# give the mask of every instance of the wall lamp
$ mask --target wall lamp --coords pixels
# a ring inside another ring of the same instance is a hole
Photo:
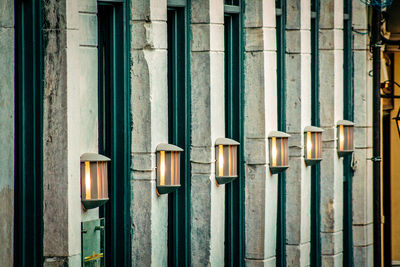
[[[180,160],[181,152],[184,152],[181,148],[171,144],[159,144],[156,149],[156,167],[157,170],[156,175],[157,177],[156,192],[158,196],[172,192],[176,190],[180,187]]]
[[[234,140],[226,138],[218,138],[215,143],[215,154],[216,162],[215,173],[217,184],[225,184],[231,182],[238,177],[237,168],[237,163],[238,159],[237,154],[238,149],[237,149],[240,144]]]
[[[277,131],[270,132],[268,137],[269,141],[269,166],[271,174],[279,173],[285,171],[288,167],[288,139],[290,135],[283,132]]]
[[[322,154],[321,150],[322,144],[322,135],[323,129],[317,127],[311,126],[307,126],[304,130],[304,135],[305,153],[304,158],[305,156],[305,162],[306,166],[311,166],[316,164],[322,160]]]
[[[354,123],[350,121],[345,120],[341,120],[337,122],[337,132],[338,138],[337,145],[337,149],[339,157],[342,157],[350,154],[353,153],[354,149]]]
[[[94,153],[85,153],[80,157],[81,167],[81,199],[84,209],[92,209],[100,206],[104,204],[108,201],[108,176],[107,165],[110,159],[102,155]]]

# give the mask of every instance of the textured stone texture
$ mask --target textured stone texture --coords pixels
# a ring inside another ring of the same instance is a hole
[[[13,266],[14,232],[14,118],[14,31],[13,27],[14,23],[14,5],[12,0],[5,0],[0,2],[0,148],[0,240],[1,247],[0,251],[0,266],[9,267]]]

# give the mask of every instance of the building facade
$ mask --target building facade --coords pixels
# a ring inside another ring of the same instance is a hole
[[[87,223],[105,218],[101,263],[110,266],[373,266],[372,143],[372,63],[368,31],[369,7],[358,0],[87,0],[1,0],[0,8],[0,266],[87,266],[85,232]],[[108,175],[109,200],[103,207],[85,210],[81,202],[81,155],[88,152],[103,154],[111,159]],[[173,193],[157,196],[157,145],[170,143],[181,148],[180,188]],[[216,183],[216,139],[225,137],[238,141],[238,178],[227,184]],[[278,130],[289,134],[289,169],[279,174],[272,174],[269,141],[270,133]],[[306,146],[304,132],[308,125],[322,128],[322,161],[311,167],[305,164]],[[338,157],[337,126],[342,119],[354,122],[354,151],[350,156]]]

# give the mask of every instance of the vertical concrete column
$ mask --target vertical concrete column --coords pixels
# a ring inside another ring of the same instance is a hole
[[[246,245],[245,258],[247,266],[276,266],[276,239],[277,209],[277,175],[271,175],[268,164],[268,135],[270,131],[277,129],[277,98],[276,75],[276,45],[275,22],[275,1],[271,0],[247,1],[244,14],[245,46],[244,79],[244,110],[245,114],[244,129],[245,178],[245,239]]]
[[[191,164],[192,168],[191,187],[191,202],[192,206],[191,213],[191,248],[192,266],[224,266],[225,185],[217,186],[215,178],[215,140],[219,137],[225,137],[224,109],[224,17],[223,0],[191,0],[191,26],[192,30],[191,51],[191,79],[192,133]]]
[[[320,4],[319,39],[319,81],[320,125],[324,130],[322,137],[322,160],[320,164],[321,168],[321,181],[320,185],[321,199],[320,213],[321,219],[321,253],[323,266],[342,266],[343,256],[343,160],[338,157],[337,150],[337,138],[336,121],[343,119],[343,0],[321,0]]]
[[[369,72],[372,68],[372,57],[369,51],[369,41],[368,34],[362,34],[368,31],[368,9],[364,4],[357,0],[353,0],[352,5],[352,13],[354,45],[354,112],[355,131],[354,135],[355,147],[354,160],[355,166],[355,170],[353,178],[353,232],[354,254],[354,266],[373,266],[373,214],[372,167],[372,162],[369,160],[372,156],[372,79],[369,75]]]
[[[156,162],[155,151],[158,143],[168,143],[168,91],[167,68],[167,0],[132,0],[131,5],[131,115],[133,127],[131,135],[132,139],[131,186],[132,197],[131,207],[132,229],[132,262],[134,266],[167,266],[168,195],[156,196]]]
[[[44,66],[44,83],[43,152],[44,156],[43,163],[44,231],[44,266],[80,266],[80,224],[81,220],[80,213],[80,130],[79,71],[79,33],[78,0],[51,0],[43,2],[44,28],[44,42],[43,46]]]
[[[308,266],[310,261],[310,193],[311,189],[310,178],[310,167],[306,167],[304,161],[304,127],[311,124],[311,76],[310,33],[311,20],[310,15],[310,0],[287,0],[287,31],[286,82],[287,86],[286,105],[287,131],[292,136],[289,139],[289,163],[290,167],[287,171],[286,179],[286,243],[286,258],[288,266]]]
[[[0,1],[0,95],[0,147],[2,148],[0,151],[0,243],[2,247],[0,250],[0,266],[10,267],[13,266],[13,246],[14,216],[14,1],[10,0]]]

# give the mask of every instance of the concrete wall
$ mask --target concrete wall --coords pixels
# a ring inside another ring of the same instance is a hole
[[[13,265],[13,249],[14,215],[14,15],[14,1],[10,0],[0,1],[0,148],[0,240],[1,247],[0,252],[0,266],[8,267]]]

